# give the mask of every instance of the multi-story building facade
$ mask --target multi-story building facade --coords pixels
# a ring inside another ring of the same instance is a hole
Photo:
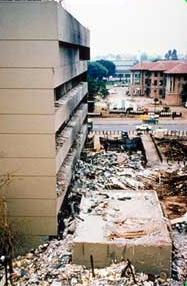
[[[170,69],[165,72],[166,76],[166,93],[165,100],[172,105],[180,105],[183,103],[186,107],[187,97],[187,63],[182,63]]]
[[[134,95],[150,96],[151,98],[165,99],[165,103],[172,105],[181,105],[181,103],[185,101],[185,91],[186,85],[185,87],[187,76],[186,65],[185,61],[178,60],[176,61],[172,60],[170,61],[146,62],[140,63],[136,65],[131,69],[132,73],[132,77],[131,94]]]
[[[150,96],[154,98],[161,98],[161,99],[165,98],[166,79],[166,76],[165,71],[174,67],[180,63],[180,61],[177,61],[173,60],[171,61],[160,61],[156,62],[151,66],[149,70],[150,74],[151,82]]]
[[[145,95],[149,96],[151,92],[151,73],[149,70],[153,65],[155,63],[151,62],[142,62],[137,64],[131,68],[132,78],[132,83],[130,91],[132,95],[138,95],[142,96]]]
[[[73,165],[83,146],[87,133],[86,119],[87,115],[87,84],[86,80],[87,64],[89,57],[89,31],[85,28],[55,1],[6,1],[0,3],[0,112],[0,175],[10,174],[11,179],[6,191],[9,217],[20,229],[34,236],[57,235],[57,217],[71,179]]]
[[[121,58],[113,60],[114,65],[115,63],[116,69],[116,77],[125,82],[125,84],[130,85],[132,83],[132,79],[131,68],[137,61],[134,59],[126,59]]]

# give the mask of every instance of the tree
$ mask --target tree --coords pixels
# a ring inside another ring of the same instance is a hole
[[[102,77],[107,77],[108,73],[108,70],[103,65],[96,61],[94,62],[90,62],[88,65],[88,77],[91,79],[97,80],[101,80],[104,78]]]
[[[99,87],[99,82],[96,80],[88,78],[88,88],[89,98],[92,98],[98,93],[100,86]]]
[[[108,78],[110,76],[115,76],[116,67],[114,63],[113,62],[108,60],[103,60],[104,59],[96,61],[101,64],[103,66],[108,70],[108,75],[107,73]]]
[[[171,59],[174,60],[178,60],[177,51],[176,49],[173,49],[171,56]]]
[[[168,60],[178,60],[177,51],[176,49],[173,49],[173,52],[172,50],[168,50],[168,51],[165,55],[165,59]]]

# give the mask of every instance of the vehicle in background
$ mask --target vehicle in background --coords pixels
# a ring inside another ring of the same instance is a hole
[[[140,124],[142,125],[137,125],[136,127],[136,131],[148,131],[146,132],[151,131],[152,131],[152,126],[151,126],[148,124]]]

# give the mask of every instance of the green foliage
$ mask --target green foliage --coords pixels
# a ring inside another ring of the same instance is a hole
[[[175,49],[172,50],[174,51],[170,50],[165,54],[165,59],[168,60],[178,60],[177,50]]]
[[[88,92],[90,97],[91,97],[95,96],[98,92],[100,88],[99,83],[99,81],[92,79],[89,78],[88,81]]]
[[[97,62],[104,66],[108,71],[107,76],[107,77],[111,76],[115,76],[116,67],[114,63],[108,60],[105,60],[101,59],[103,60],[98,60]]]
[[[98,80],[102,80],[102,78],[107,76],[108,74],[108,70],[101,64],[97,62],[90,62],[88,65],[88,77],[92,79]]]
[[[91,98],[95,98],[93,97],[98,94],[99,95],[102,97],[104,97],[108,95],[109,93],[108,94],[108,89],[106,87],[106,83],[103,81],[88,79],[88,89],[89,95]]]
[[[99,92],[98,92],[100,96],[101,94],[101,98],[102,96],[103,98],[107,96],[109,93],[107,88],[106,87],[106,83],[102,81],[99,83]]]
[[[107,77],[115,73],[115,66],[112,62],[103,60],[99,61],[90,62],[88,66],[88,88],[89,96],[93,98],[94,96],[98,94],[99,95],[102,97],[104,97],[108,95],[108,91],[106,87],[106,82],[102,79],[105,77]]]

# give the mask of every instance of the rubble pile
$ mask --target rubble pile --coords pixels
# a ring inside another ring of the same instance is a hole
[[[33,250],[24,256],[17,257],[13,264],[14,271],[13,280],[13,285],[18,286],[28,286],[32,285],[49,286],[70,286],[108,286],[112,285],[119,286],[125,285],[166,286],[181,286],[182,281],[187,280],[187,223],[173,221],[173,239],[174,243],[172,272],[173,280],[166,279],[165,273],[161,273],[159,278],[151,274],[136,273],[132,265],[130,271],[126,269],[127,262],[121,262],[102,269],[94,269],[94,277],[92,270],[79,265],[75,265],[71,263],[72,255],[73,235],[77,222],[81,219],[77,214],[73,214],[71,219],[67,218],[63,221],[65,229],[63,235],[63,239],[53,239]],[[164,167],[162,170],[150,168],[145,169],[142,164],[144,159],[141,151],[130,153],[118,153],[114,151],[94,153],[89,151],[83,153],[81,159],[77,162],[68,199],[70,202],[73,196],[91,196],[97,193],[101,193],[105,188],[105,191],[114,189],[129,190],[156,190],[168,210],[169,218],[174,219],[185,213],[187,208],[187,201],[186,197],[187,187],[187,178],[186,174],[187,168],[180,168],[176,172],[177,166],[174,168],[170,166]],[[167,204],[167,200],[176,204],[180,197],[180,207],[184,202],[184,206],[180,209],[179,204],[172,208],[171,205]],[[0,279],[4,274],[4,269],[0,269]]]
[[[164,207],[166,211],[167,216],[171,219],[178,217],[182,215],[186,212],[187,208],[187,177],[186,172],[187,174],[187,168],[183,167],[178,169],[171,172],[166,171],[162,171],[160,172],[160,176],[161,184],[155,188],[159,196],[160,200],[164,202]]]
[[[172,229],[173,229],[172,233],[173,237],[173,251],[172,272],[172,277],[177,281],[186,281],[187,279],[187,211],[184,215],[178,218],[171,220]]]
[[[131,190],[144,189],[144,186],[142,182],[137,180],[136,175],[140,172],[144,173],[145,171],[142,165],[143,156],[141,150],[128,156],[127,153],[119,153],[111,151],[105,153],[102,151],[98,153],[92,152],[85,152],[82,157],[83,158],[77,162],[75,169],[74,178],[72,187],[72,191],[78,193],[87,194],[87,195],[93,191],[101,191],[104,189],[120,189]]]
[[[169,172],[161,172],[162,181],[163,185],[167,188],[167,195],[184,195],[184,197],[187,193],[187,176],[186,171],[187,173],[187,168],[182,168],[184,169],[179,169],[171,173]]]
[[[33,250],[26,255],[16,259],[13,264],[14,268],[13,281],[13,285],[18,286],[34,286],[38,285],[43,286],[93,286],[108,286],[110,285],[119,286],[125,285],[157,286],[161,285],[165,286],[169,286],[171,281],[162,272],[159,278],[152,274],[136,273],[134,268],[129,261],[125,261],[116,264],[114,263],[108,267],[100,269],[93,269],[93,271],[82,266],[70,263],[71,257],[72,235],[63,240],[57,240],[55,239],[40,246],[35,250]],[[2,277],[2,270],[0,274]]]
[[[168,139],[162,138],[157,142],[158,146],[160,146],[162,152],[167,159],[173,161],[185,161],[187,158],[187,146],[185,145],[177,139]]]

